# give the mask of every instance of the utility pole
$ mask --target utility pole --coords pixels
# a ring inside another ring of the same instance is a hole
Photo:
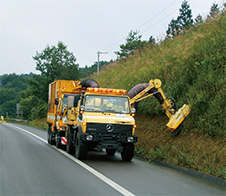
[[[102,52],[98,51],[97,53],[98,57],[97,68],[97,76],[99,76],[99,66],[100,54],[107,54],[109,52]]]

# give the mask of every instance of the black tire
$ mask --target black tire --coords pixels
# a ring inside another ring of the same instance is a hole
[[[75,149],[74,150],[72,139],[73,141],[73,130],[71,126],[69,126],[68,131],[68,136],[66,148],[66,152],[70,153],[68,154],[73,154]]]
[[[49,125],[48,131],[47,134],[47,138],[48,142],[50,145],[54,145],[55,141],[54,143],[54,140],[52,132],[52,125]]]
[[[88,150],[88,148],[86,144],[81,141],[80,137],[80,133],[78,132],[76,137],[75,144],[75,157],[81,160],[86,158]]]
[[[62,147],[61,146],[60,134],[56,129],[56,133],[55,136],[56,134],[55,140],[57,149],[58,148]]]
[[[113,156],[114,154],[115,156],[116,150],[117,149],[108,149],[107,147],[106,151],[107,155]]]
[[[131,161],[134,155],[134,144],[126,144],[128,145],[124,145],[124,148],[122,152],[121,153],[121,157],[123,161]]]

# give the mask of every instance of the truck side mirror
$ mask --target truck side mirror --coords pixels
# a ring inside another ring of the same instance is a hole
[[[82,105],[80,108],[80,113],[83,114],[85,110],[85,106]]]
[[[82,119],[82,114],[83,114],[85,110],[85,106],[81,105],[83,106],[80,106],[79,113],[79,119],[83,120]]]
[[[131,108],[131,116],[133,116],[134,118],[136,110],[135,108]]]
[[[135,114],[136,110],[135,108],[131,108],[131,113],[134,114]]]
[[[58,105],[59,102],[57,97],[55,100],[55,105]]]

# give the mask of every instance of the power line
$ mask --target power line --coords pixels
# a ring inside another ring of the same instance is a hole
[[[179,0],[176,0],[171,3],[165,8],[159,12],[150,19],[141,25],[136,29],[138,29],[145,25],[151,21],[163,12],[170,7],[176,2]]]
[[[138,29],[144,26],[154,19],[170,7],[176,2],[180,0],[175,0],[173,1],[166,7],[159,12],[150,19],[148,20],[137,28]],[[148,30],[156,25],[165,19],[177,10],[178,10],[178,8],[174,10],[160,20],[155,23],[144,30],[140,32],[142,33]],[[110,46],[105,48],[104,51],[108,51],[109,53],[109,50],[115,46],[117,44],[125,39],[125,38],[126,37],[122,38],[110,45]],[[97,58],[95,57],[94,59],[93,57],[93,61]]]
[[[163,12],[170,7],[176,2],[179,0],[175,0],[173,1],[166,7],[155,15],[150,19],[141,25],[136,29],[138,29],[142,27],[151,21],[158,16]],[[126,38],[121,38],[121,39],[113,43],[113,44],[103,50],[107,50],[107,51],[109,50],[114,46]],[[172,12],[165,17],[159,21],[155,23],[155,24],[150,27],[149,27],[143,31],[141,32],[144,32],[154,26],[158,23],[160,22],[170,15],[178,9],[178,8]]]
[[[176,9],[174,10],[170,13],[164,17],[159,21],[155,23],[151,26],[150,26],[144,30],[140,32],[142,33],[146,31],[156,25],[160,22],[167,18],[169,16],[177,10],[179,9]]]

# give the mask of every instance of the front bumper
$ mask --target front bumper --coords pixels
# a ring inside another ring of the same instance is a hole
[[[83,135],[81,135],[81,140],[87,144],[91,147],[97,148],[98,151],[100,151],[103,149],[115,149],[122,153],[123,150],[125,145],[129,144],[133,144],[137,142],[137,138],[138,137],[129,135],[111,134],[93,134],[87,133]]]
[[[137,141],[137,137],[135,136],[129,135],[113,134],[105,134],[101,133],[97,134],[93,133],[87,133],[83,135],[81,135],[81,139],[82,141],[91,142],[105,142],[114,143],[118,142],[123,143],[136,143]]]

